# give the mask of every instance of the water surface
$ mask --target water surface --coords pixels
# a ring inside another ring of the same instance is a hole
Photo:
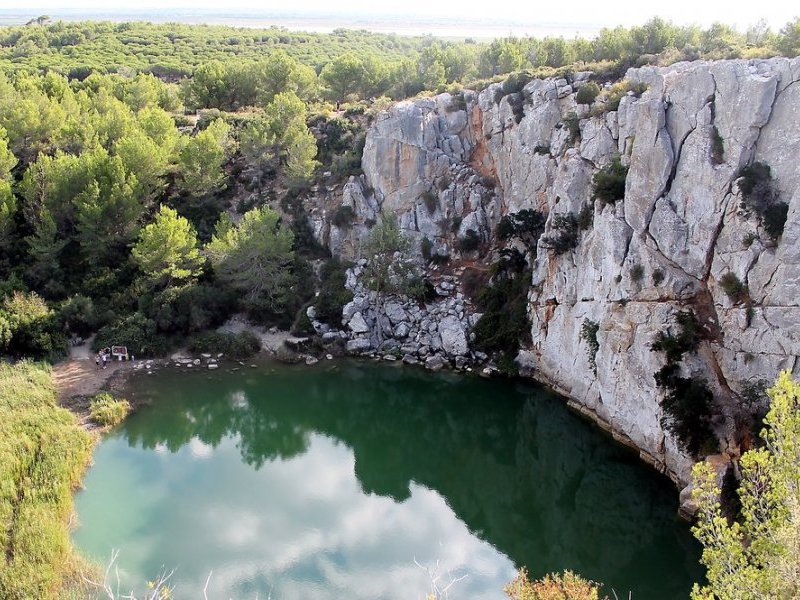
[[[179,373],[170,370],[131,379],[126,394],[153,401],[101,442],[76,504],[81,524],[74,536],[80,549],[101,561],[117,548],[123,580],[129,588],[154,577],[163,568],[172,569],[177,598],[199,598],[210,572],[209,598],[401,600],[424,598],[433,576],[442,584],[459,578],[450,591],[450,599],[503,599],[502,587],[522,564],[535,576],[568,568],[643,600],[686,598],[692,582],[700,577],[699,551],[686,526],[676,518],[676,492],[669,482],[647,469],[636,457],[566,409],[563,400],[533,384],[429,372],[392,365],[351,362],[323,362],[313,367],[272,365],[235,371]]]

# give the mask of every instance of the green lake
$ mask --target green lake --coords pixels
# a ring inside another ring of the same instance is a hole
[[[442,585],[458,578],[448,592],[451,600],[505,599],[502,588],[524,564],[534,576],[567,568],[613,587],[621,599],[648,600],[687,598],[693,581],[700,580],[699,549],[686,524],[677,518],[677,492],[671,483],[639,462],[638,457],[568,410],[562,398],[532,383],[443,373],[384,363],[324,361],[311,367],[263,364],[259,367],[183,373],[171,370],[133,376],[126,385],[125,395],[152,401],[100,442],[75,504],[80,524],[73,536],[82,553],[103,563],[115,548],[124,589],[139,589],[163,569],[172,570],[176,599],[199,599],[209,574],[208,599],[336,600],[423,600],[434,575]]]

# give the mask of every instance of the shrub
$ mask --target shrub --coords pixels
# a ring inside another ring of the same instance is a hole
[[[473,252],[479,249],[481,245],[481,238],[477,231],[468,228],[464,237],[457,239],[455,243],[456,249],[463,254]]]
[[[651,346],[651,350],[665,353],[667,361],[677,363],[682,359],[684,353],[688,352],[692,352],[696,350],[702,337],[702,332],[700,324],[693,312],[689,311],[681,311],[676,316],[676,321],[680,329],[679,334],[669,334],[662,331],[658,333],[656,339]]]
[[[290,328],[290,332],[292,335],[301,337],[314,335],[315,333],[311,320],[308,316],[307,311],[311,304],[305,304],[298,309],[293,322]]]
[[[445,109],[448,113],[466,110],[467,106],[465,96],[463,91],[452,95],[450,102]]]
[[[597,339],[597,334],[599,330],[599,323],[585,318],[583,322],[580,333],[580,338],[587,342],[587,354],[590,365],[594,374],[597,374],[596,356],[599,349],[599,343]]]
[[[483,313],[474,328],[476,348],[486,352],[501,352],[512,359],[517,354],[521,340],[530,339],[530,324],[527,313],[528,305],[527,300],[530,278],[528,271],[514,275],[503,273],[495,277],[492,284],[482,289],[477,296],[476,303]]]
[[[581,139],[580,120],[575,112],[570,112],[563,120],[564,125],[566,126],[569,132],[569,143],[573,144]]]
[[[742,208],[746,213],[755,212],[764,226],[765,230],[772,239],[776,240],[782,235],[788,214],[788,205],[784,202],[780,201],[778,193],[773,184],[770,167],[766,164],[761,162],[756,162],[743,168],[740,174],[739,187],[742,193]]]
[[[519,93],[521,93],[524,87],[532,78],[531,74],[526,72],[517,72],[509,75],[503,82],[501,88],[504,95]]]
[[[629,271],[630,278],[634,283],[639,284],[642,280],[644,276],[644,267],[639,264],[634,264]]]
[[[522,567],[515,579],[504,588],[504,592],[512,600],[600,600],[600,584],[584,579],[568,570],[562,574],[554,573],[548,574],[538,580],[530,581],[526,569]]]
[[[663,282],[665,278],[665,272],[661,269],[655,269],[652,274],[652,281],[654,286],[658,286]]]
[[[421,240],[420,247],[421,253],[424,260],[429,262],[431,260],[432,256],[433,242],[428,238],[426,237]]]
[[[95,396],[91,399],[89,408],[90,418],[98,424],[104,427],[114,427],[123,421],[130,411],[131,407],[128,401],[123,399],[117,400],[109,393],[102,393]]]
[[[343,306],[353,299],[353,293],[345,287],[347,266],[341,263],[338,259],[334,258],[327,262],[322,268],[320,274],[321,278],[319,294],[314,301],[317,320],[337,328],[341,326],[342,312]]]
[[[535,154],[546,155],[550,155],[550,145],[548,144],[539,144],[535,146],[533,150]]]
[[[742,244],[744,248],[749,248],[755,241],[759,239],[757,234],[754,232],[749,232],[742,238]]]
[[[434,193],[429,190],[422,193],[420,197],[424,204],[429,214],[429,215],[433,215],[439,207],[439,201],[438,196]]]
[[[213,354],[221,353],[231,359],[242,359],[253,355],[261,350],[261,343],[258,337],[248,331],[242,331],[238,333],[220,332],[205,332],[192,337],[189,341],[188,348],[193,354],[200,354],[204,353]]]
[[[625,186],[628,168],[622,164],[619,155],[613,158],[611,162],[594,174],[593,181],[594,189],[592,199],[601,201],[603,204],[614,203],[624,198],[625,190]]]
[[[739,303],[746,301],[749,297],[749,292],[746,285],[732,272],[727,272],[720,278],[719,282],[720,286],[732,302]]]
[[[715,124],[711,129],[711,157],[712,163],[718,165],[724,163],[724,145],[723,140]]]
[[[773,240],[777,240],[782,234],[784,230],[785,224],[788,214],[789,207],[787,203],[780,201],[766,208],[763,214],[763,225],[767,233]]]
[[[524,117],[524,111],[525,99],[523,93],[514,93],[507,96],[507,101],[512,110],[512,114],[514,115],[516,124],[519,124]]]
[[[577,220],[574,214],[569,213],[557,215],[553,218],[552,228],[558,232],[554,235],[542,237],[540,240],[542,246],[553,251],[556,255],[560,255],[576,248],[579,242],[579,232]]]
[[[515,213],[511,213],[503,217],[498,224],[495,230],[496,236],[502,240],[506,240],[513,236],[517,237],[524,241],[530,248],[535,248],[536,244],[544,229],[546,221],[546,215],[539,211],[531,209],[525,209]]]
[[[340,228],[349,228],[352,224],[355,218],[355,212],[352,206],[344,205],[337,208],[331,220],[332,224]]]
[[[578,229],[582,231],[590,229],[593,225],[594,210],[592,204],[584,204],[581,208],[577,215],[576,221]]]
[[[117,320],[101,328],[97,333],[94,343],[94,349],[102,348],[117,345],[127,346],[129,353],[139,356],[156,356],[163,355],[170,347],[170,341],[163,335],[158,333],[155,321],[137,312]]]
[[[716,448],[716,440],[711,426],[713,395],[705,381],[696,377],[685,378],[678,376],[679,366],[675,364],[667,364],[655,374],[656,384],[666,391],[661,403],[663,414],[660,420],[662,427],[674,435],[680,447],[698,459],[702,453],[712,453]]]
[[[576,103],[585,105],[592,104],[600,93],[600,88],[596,82],[588,82],[580,87],[575,97]]]
[[[476,301],[482,291],[488,284],[490,277],[490,273],[485,270],[469,267],[464,272],[461,278],[462,290],[466,297],[472,301]]]

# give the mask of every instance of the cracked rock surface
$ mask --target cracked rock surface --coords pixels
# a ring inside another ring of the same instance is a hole
[[[434,251],[457,256],[455,241],[471,229],[485,242],[492,242],[493,229],[503,215],[532,207],[549,214],[544,236],[552,232],[553,215],[577,211],[592,200],[592,176],[618,153],[629,168],[623,202],[593,205],[593,226],[581,233],[578,248],[558,256],[540,245],[528,257],[533,270],[529,300],[532,343],[521,355],[524,370],[557,388],[677,482],[687,483],[691,463],[661,426],[660,392],[652,376],[663,364],[663,357],[649,349],[656,333],[673,327],[675,312],[691,307],[713,334],[683,365],[684,374],[705,377],[728,419],[746,381],[775,378],[780,369],[800,369],[800,121],[800,59],[775,59],[680,63],[667,67],[630,69],[625,80],[648,87],[640,96],[629,91],[616,111],[590,110],[575,103],[575,89],[565,80],[533,80],[524,87],[521,116],[505,96],[497,102],[499,83],[479,93],[465,92],[466,110],[454,110],[450,94],[398,103],[379,117],[368,133],[363,159],[364,177],[351,179],[343,201],[356,208],[355,224],[347,231],[328,236],[336,241],[335,253],[356,247],[379,212],[396,212],[406,233],[417,240],[430,239]],[[775,187],[790,209],[783,234],[776,242],[767,235],[757,217],[741,210],[740,170],[755,160],[770,165]],[[731,271],[747,286],[753,307],[733,303],[718,284],[721,277]],[[599,323],[596,375],[589,366],[580,331],[585,318]],[[449,322],[438,339],[455,354],[467,354],[468,335]],[[574,111],[580,118],[580,140],[571,140],[563,119]],[[714,135],[721,137],[725,151],[720,161],[711,157]]]

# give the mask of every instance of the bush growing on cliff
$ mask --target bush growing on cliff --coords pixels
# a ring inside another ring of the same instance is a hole
[[[788,213],[788,204],[780,200],[778,192],[774,186],[770,166],[762,162],[755,162],[743,168],[740,174],[739,187],[742,193],[742,208],[747,213],[755,212],[764,226],[765,230],[772,239],[776,240],[782,235]]]
[[[352,206],[346,205],[338,207],[334,213],[331,220],[332,224],[339,228],[350,228],[355,218],[355,212]]]
[[[732,272],[727,272],[720,278],[719,283],[721,288],[732,302],[736,304],[744,302],[749,299],[749,292],[747,286]]]
[[[699,457],[705,453],[712,453],[718,448],[711,424],[713,413],[712,409],[714,401],[713,395],[705,381],[696,377],[679,377],[680,366],[676,364],[667,364],[655,374],[656,384],[664,390],[664,397],[660,403],[663,410],[663,414],[660,421],[663,428],[673,434],[681,447],[692,456]]]
[[[515,260],[508,260],[504,257],[492,266],[493,277],[491,283],[477,294],[476,303],[483,313],[473,329],[476,336],[476,347],[486,352],[501,352],[508,358],[513,360],[519,349],[520,342],[530,338],[530,324],[527,313],[528,306],[527,296],[530,285],[531,272],[524,270],[525,265],[524,258],[521,264]]]
[[[600,88],[596,82],[588,82],[580,87],[577,93],[575,99],[578,104],[583,104],[585,105],[592,104],[600,93]]]
[[[464,237],[458,238],[455,243],[455,247],[460,253],[465,254],[477,251],[480,247],[482,242],[480,235],[473,229],[468,229]]]
[[[599,323],[585,318],[581,327],[580,336],[587,344],[587,356],[593,372],[596,376],[597,372],[596,356],[599,349],[599,343],[597,338],[597,334],[599,330]]]
[[[593,179],[594,189],[592,198],[599,201],[604,204],[614,203],[624,198],[625,190],[625,186],[628,168],[621,163],[620,155],[616,155],[609,164],[602,168],[594,174]]]
[[[354,298],[352,292],[345,287],[347,266],[335,258],[327,262],[322,268],[320,274],[320,291],[314,302],[317,320],[336,328],[341,327],[342,315],[342,308]]]
[[[511,213],[502,217],[495,229],[496,236],[501,240],[507,240],[513,236],[515,236],[522,240],[530,249],[535,249],[539,238],[544,230],[546,219],[546,215],[539,211],[532,209],[524,209],[515,213]]]
[[[713,164],[718,165],[722,164],[724,161],[724,142],[715,124],[711,129],[711,159]]]
[[[692,311],[681,311],[675,317],[680,330],[677,334],[660,332],[651,346],[651,351],[664,352],[666,359],[666,364],[654,374],[656,385],[664,390],[664,397],[661,402],[663,413],[661,420],[662,427],[674,435],[680,447],[694,457],[716,450],[716,438],[713,432],[712,425],[714,398],[705,381],[696,377],[680,377],[680,363],[685,353],[694,351],[698,348],[702,334],[701,325]]]
[[[579,242],[579,232],[578,223],[576,217],[573,213],[565,213],[563,214],[555,215],[552,222],[552,229],[558,233],[540,238],[540,244],[544,247],[551,250],[557,255],[563,254],[576,248]]]
[[[574,144],[581,140],[580,120],[575,112],[570,112],[563,119],[564,126],[567,127],[569,134],[569,143]]]

